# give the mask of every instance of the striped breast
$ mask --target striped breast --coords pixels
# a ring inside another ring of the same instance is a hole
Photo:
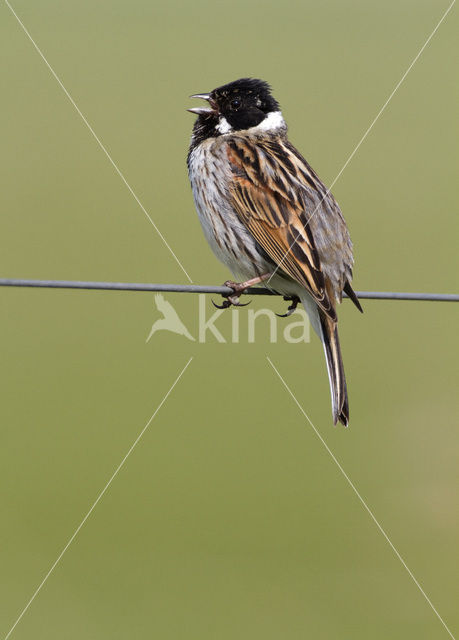
[[[228,186],[232,177],[232,173],[226,150],[226,141],[224,137],[206,139],[191,150],[188,160],[189,175],[196,207],[205,236],[216,257],[227,266],[237,279],[247,279],[267,271],[271,267],[259,250],[256,242],[232,207],[228,193]]]

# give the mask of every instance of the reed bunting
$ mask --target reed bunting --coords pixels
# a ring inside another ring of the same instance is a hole
[[[239,303],[239,295],[249,286],[263,282],[292,301],[288,312],[293,311],[299,301],[304,305],[313,327],[321,339],[324,347],[331,390],[333,421],[348,426],[349,410],[346,383],[337,328],[336,302],[340,302],[344,290],[361,312],[361,306],[351,286],[353,260],[352,245],[344,218],[336,201],[307,162],[287,138],[287,125],[267,83],[259,79],[244,78],[219,87],[210,92],[190,96],[206,100],[210,106],[187,109],[198,116],[194,125],[187,162],[195,203],[206,238],[215,254],[231,271],[239,282],[227,281],[234,293],[228,297],[223,306]]]

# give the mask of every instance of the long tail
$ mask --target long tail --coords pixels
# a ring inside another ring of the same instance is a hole
[[[334,425],[339,420],[344,426],[348,426],[349,420],[349,410],[346,381],[339,340],[337,323],[332,320],[320,312],[319,313],[321,336],[325,353],[331,392]]]
[[[337,324],[323,313],[312,298],[306,291],[298,292],[298,294],[310,319],[312,326],[321,339],[324,349],[331,392],[332,406],[334,425],[339,421],[345,426],[348,426],[349,418],[349,409],[345,376],[338,335]]]

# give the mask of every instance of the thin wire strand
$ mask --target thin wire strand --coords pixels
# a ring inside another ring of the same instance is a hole
[[[410,569],[401,555],[390,539],[388,535],[373,513],[348,475],[315,426],[274,364],[270,358],[266,356],[268,362],[295,403],[312,428],[326,450],[344,477],[356,496],[375,524],[415,584],[418,589],[437,617],[451,638],[455,640],[455,638],[445,622]]]
[[[12,7],[8,0],[5,0],[5,3],[36,50],[76,111],[111,164],[157,233],[171,254],[186,276],[191,284],[193,281],[176,255],[163,235],[146,209],[136,194],[102,142],[82,112],[79,108],[59,77],[52,67],[43,53],[34,40],[29,32]]]
[[[14,279],[2,278],[0,282],[0,287],[14,287],[37,288],[95,290],[120,291],[159,292],[184,293],[210,293],[228,295],[234,293],[233,289],[225,286],[140,283],[108,282],[90,281],[48,280],[26,279]],[[356,295],[361,299],[397,300],[459,302],[459,294],[454,294],[402,292],[356,291]],[[273,290],[261,288],[249,288],[243,292],[248,295],[280,295]],[[342,297],[349,298],[344,293]]]
[[[142,437],[170,395],[192,361],[194,357],[191,357],[179,374],[159,404],[156,409],[131,446],[90,508],[56,559],[26,605],[3,640],[8,640],[8,639],[34,600],[65,553],[111,484]]]

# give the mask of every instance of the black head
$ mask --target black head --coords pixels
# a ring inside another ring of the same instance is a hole
[[[207,100],[210,106],[193,108],[188,110],[198,115],[193,134],[200,141],[209,137],[214,137],[237,131],[247,130],[266,122],[266,130],[270,130],[270,124],[278,128],[282,125],[285,127],[278,103],[271,94],[271,89],[268,83],[262,80],[249,78],[243,78],[217,88],[209,93],[197,94],[190,96]]]

